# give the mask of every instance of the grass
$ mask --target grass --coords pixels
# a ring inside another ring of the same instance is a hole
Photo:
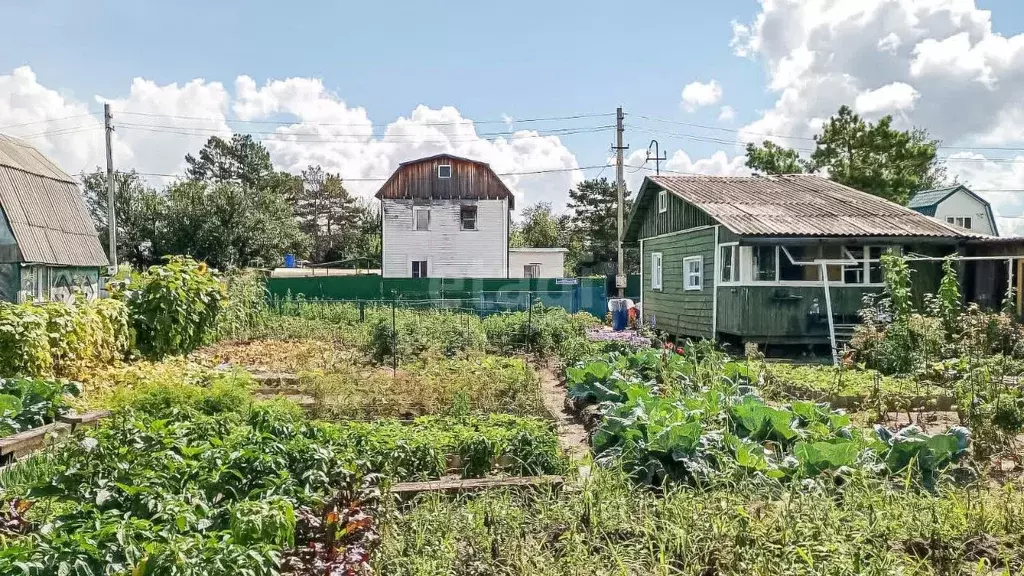
[[[572,575],[590,574],[795,575],[844,574],[877,575],[1016,574],[1022,567],[1018,527],[1024,519],[1024,498],[1015,486],[998,490],[960,489],[937,496],[902,490],[884,483],[857,481],[841,488],[770,488],[756,485],[724,486],[706,491],[679,488],[663,495],[636,489],[617,471],[597,470],[579,491],[542,491],[533,493],[499,490],[456,498],[424,494],[406,508],[392,510],[375,563],[380,573],[403,575],[451,574],[456,575],[501,574]]]
[[[814,365],[797,365],[782,363],[765,363],[756,367],[758,372],[754,377],[760,380],[768,392],[797,395],[817,400],[832,400],[835,405],[875,399],[892,408],[900,407],[914,399],[944,397],[950,395],[947,390],[931,383],[908,378],[883,375],[874,370]]]

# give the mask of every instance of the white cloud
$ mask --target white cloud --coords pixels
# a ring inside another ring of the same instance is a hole
[[[559,138],[530,130],[512,131],[508,124],[500,135],[480,131],[454,107],[431,108],[419,105],[408,115],[375,126],[364,108],[349,105],[316,78],[294,78],[267,81],[262,87],[246,75],[235,79],[233,96],[221,83],[197,79],[181,84],[160,85],[141,78],[135,79],[124,97],[94,97],[93,102],[79,101],[41,84],[28,66],[0,76],[0,127],[13,136],[38,136],[28,140],[73,174],[105,164],[101,104],[109,100],[115,118],[114,153],[116,168],[163,174],[182,174],[185,153],[195,153],[211,135],[230,136],[233,130],[252,134],[267,147],[277,167],[296,173],[314,163],[351,180],[345,185],[356,194],[370,196],[402,161],[445,151],[489,162],[497,173],[541,172],[502,176],[522,202],[550,201],[558,211],[566,203],[568,190],[583,177],[575,156]]]
[[[921,96],[913,87],[908,84],[900,82],[895,82],[876,89],[863,92],[856,97],[854,108],[858,113],[870,115],[881,113],[887,113],[912,110],[916,100]]]
[[[866,113],[905,112],[897,121],[904,127],[920,126],[947,143],[986,141],[1020,141],[1024,136],[1024,101],[1017,96],[1024,90],[1024,34],[1007,37],[992,30],[992,13],[978,8],[974,0],[861,0],[857,2],[837,2],[833,0],[760,0],[760,11],[750,24],[733,23],[732,48],[737,55],[755,58],[764,64],[769,75],[768,88],[778,96],[774,105],[744,129],[751,132],[801,136],[813,135],[812,119],[829,117],[843,104],[860,103]]]
[[[726,105],[726,106],[721,107],[718,119],[724,122],[730,122],[734,120],[736,114],[734,109],[730,106]]]
[[[700,107],[711,105],[717,103],[721,99],[723,92],[721,87],[716,80],[712,80],[708,83],[704,83],[697,81],[688,84],[683,88],[681,96],[683,105],[686,110],[692,112]]]
[[[662,175],[697,174],[732,176],[740,176],[752,174],[750,170],[745,166],[746,157],[741,154],[730,158],[726,152],[718,151],[706,158],[699,158],[695,160],[684,150],[677,150],[661,164],[661,171]],[[655,161],[645,162],[647,152],[643,150],[636,150],[629,154],[624,160],[626,166],[625,173],[627,188],[634,193],[638,190],[645,177],[656,174]]]

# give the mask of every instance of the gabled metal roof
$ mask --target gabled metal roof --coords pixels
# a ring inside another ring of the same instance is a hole
[[[703,211],[735,234],[746,236],[841,237],[920,237],[971,238],[981,236],[960,230],[874,195],[845,186],[816,175],[781,175],[741,177],[706,176],[656,176],[646,178],[641,195],[653,188],[666,190]],[[630,240],[635,235],[643,214],[633,213],[625,237]],[[635,206],[644,205],[639,197]]]
[[[25,142],[0,134],[0,208],[15,238],[21,262],[68,266],[98,267],[107,265],[108,261],[77,185],[72,178],[36,149]]]

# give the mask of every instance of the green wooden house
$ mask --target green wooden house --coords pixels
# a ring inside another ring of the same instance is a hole
[[[738,177],[694,176],[658,176],[646,178],[625,226],[623,242],[640,247],[642,274],[641,310],[645,321],[674,336],[711,338],[761,344],[829,344],[829,308],[838,333],[852,330],[865,294],[879,292],[883,285],[879,257],[888,249],[917,253],[947,254],[977,235],[880,198],[813,175]]]

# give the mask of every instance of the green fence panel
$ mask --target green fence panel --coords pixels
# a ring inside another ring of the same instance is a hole
[[[530,304],[531,297],[547,306],[558,306],[572,313],[584,310],[603,319],[607,310],[606,287],[602,278],[561,279],[549,278],[515,279],[497,278],[420,279],[406,278],[382,278],[378,276],[325,276],[301,278],[272,278],[267,280],[267,288],[273,298],[302,297],[310,299],[333,300],[389,301],[394,298],[412,305],[425,301],[453,307],[470,308],[482,313],[487,313],[510,310],[525,310]]]

